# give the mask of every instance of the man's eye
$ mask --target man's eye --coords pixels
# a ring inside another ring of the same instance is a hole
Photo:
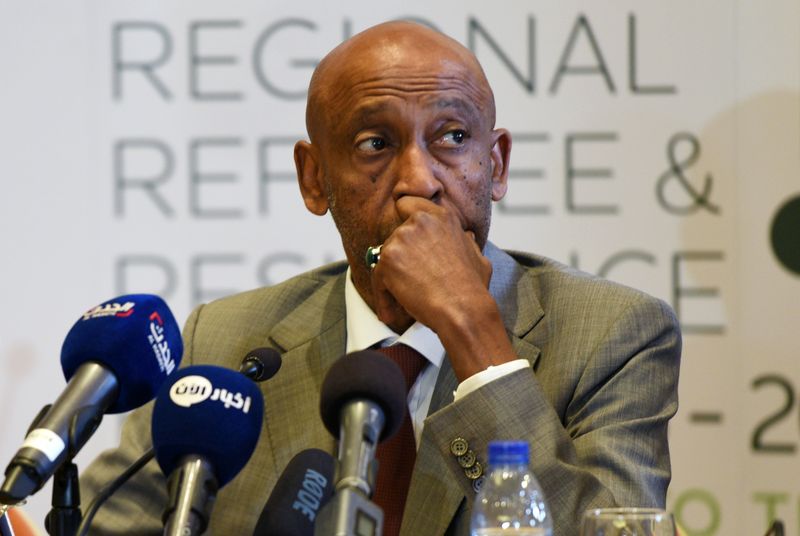
[[[383,138],[377,137],[371,137],[365,140],[364,140],[357,144],[357,148],[362,151],[367,152],[377,152],[383,150],[386,146],[386,142]]]
[[[468,135],[466,131],[458,129],[447,132],[442,138],[442,139],[445,144],[456,145],[460,145],[464,143],[468,137]]]

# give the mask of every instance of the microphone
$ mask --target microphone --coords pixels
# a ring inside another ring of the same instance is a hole
[[[377,471],[374,457],[378,442],[389,438],[399,429],[406,412],[405,380],[399,366],[383,354],[372,350],[364,350],[342,357],[331,368],[324,379],[321,394],[321,417],[328,431],[340,440],[336,474],[335,495],[321,510],[314,533],[323,536],[350,536],[360,534],[382,534],[383,514],[380,508],[370,501]]]
[[[254,536],[312,536],[314,532],[314,522],[321,506],[328,502],[333,492],[334,458],[329,454],[319,449],[307,449],[295,455],[284,470],[277,482],[264,508],[254,531]]]
[[[158,296],[146,294],[134,294],[117,297],[88,310],[71,328],[62,344],[61,363],[67,385],[53,405],[45,407],[34,422],[22,445],[6,469],[4,482],[0,490],[0,503],[16,504],[38,491],[65,461],[74,457],[95,431],[105,413],[122,413],[142,405],[153,398],[166,377],[174,371],[181,359],[183,348],[179,327],[166,303]]]
[[[97,512],[110,496],[126,482],[154,457],[155,451],[151,448],[118,476],[100,490],[87,507],[76,533],[77,536],[85,536]],[[274,376],[281,364],[280,354],[272,348],[257,348],[248,353],[241,363],[240,372],[254,380],[259,382],[267,380]]]
[[[155,402],[152,421],[152,437],[156,460],[168,479],[169,501],[162,518],[165,524],[164,536],[188,536],[206,531],[217,490],[229,482],[245,465],[254,451],[261,429],[263,417],[263,397],[257,385],[239,372],[215,366],[189,366],[177,372],[171,380],[161,388]]]
[[[282,363],[280,354],[276,349],[265,347],[263,348],[256,348],[247,353],[240,365],[239,372],[256,382],[262,382],[272,378],[277,373],[280,368]]]

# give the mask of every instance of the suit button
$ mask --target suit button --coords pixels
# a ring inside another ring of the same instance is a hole
[[[475,493],[479,493],[485,483],[486,477],[487,476],[483,475],[478,478],[472,481],[472,487]]]
[[[471,480],[475,480],[479,478],[483,475],[483,468],[480,462],[476,462],[473,466],[464,469],[465,475]]]
[[[458,437],[451,441],[450,446],[450,450],[453,455],[458,457],[466,454],[469,449],[469,445],[465,439]]]
[[[477,458],[473,450],[468,450],[464,455],[458,456],[457,460],[459,464],[462,468],[469,468],[475,465]]]

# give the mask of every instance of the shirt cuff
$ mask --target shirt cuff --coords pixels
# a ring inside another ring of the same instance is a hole
[[[529,367],[530,365],[529,361],[525,359],[518,359],[495,366],[490,366],[486,369],[471,376],[459,384],[453,394],[455,402],[479,388],[493,381],[516,371]]]

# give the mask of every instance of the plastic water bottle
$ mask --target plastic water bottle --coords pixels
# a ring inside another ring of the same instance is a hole
[[[553,532],[551,514],[546,505],[543,493],[538,482],[529,468],[529,448],[527,443],[522,441],[497,441],[489,443],[488,450],[489,473],[474,503],[471,521],[471,536],[551,536]]]

